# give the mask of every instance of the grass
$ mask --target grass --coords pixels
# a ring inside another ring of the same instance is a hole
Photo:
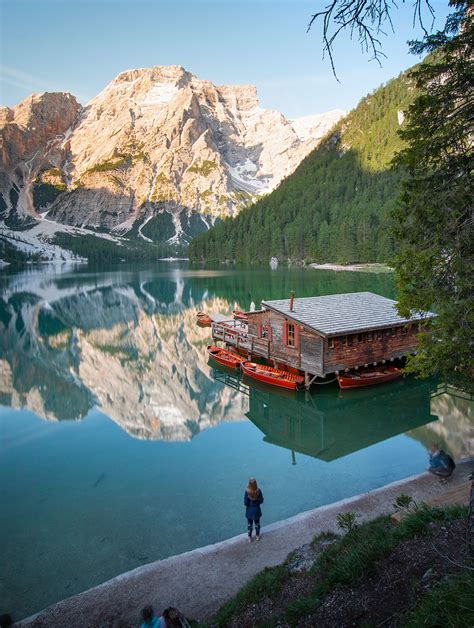
[[[131,155],[119,155],[119,159],[106,161],[95,165],[88,169],[85,174],[115,170],[121,167],[131,160]]]
[[[274,597],[280,593],[286,573],[284,565],[280,565],[275,567],[266,568],[256,576],[245,586],[241,590],[234,598],[222,606],[212,622],[220,626],[226,626],[232,618],[238,615],[244,611],[248,605],[258,602],[264,597]]]
[[[409,514],[396,527],[391,524],[389,516],[383,516],[356,527],[342,537],[337,537],[331,533],[323,533],[316,536],[312,542],[313,546],[322,540],[337,539],[323,551],[309,572],[310,576],[314,578],[314,589],[311,595],[293,601],[285,608],[285,620],[293,625],[314,612],[327,594],[337,586],[353,584],[368,574],[377,562],[390,554],[398,544],[407,539],[425,534],[432,522],[447,522],[467,517],[467,508],[463,506],[453,506],[442,509],[421,505],[416,511]],[[237,595],[220,609],[213,622],[220,626],[226,626],[231,619],[244,612],[248,605],[260,601],[263,597],[276,598],[279,594],[286,579],[290,577],[285,563],[276,567],[267,568],[252,579]],[[449,612],[454,603],[455,588],[446,587],[446,601],[438,611]],[[471,601],[466,612],[474,612],[473,584],[462,581],[467,594],[471,595]],[[432,601],[427,597],[425,604],[427,608],[436,602],[436,597]],[[463,626],[468,624],[448,623],[442,625]],[[411,625],[425,625],[420,623]]]
[[[201,176],[206,177],[216,168],[217,168],[217,164],[213,161],[208,160],[204,160],[201,164],[195,163],[188,168],[188,172],[197,174]]]
[[[442,626],[451,628],[471,628],[474,624],[474,576],[472,571],[463,570],[463,572],[448,576],[442,580],[429,591],[422,599],[413,612],[408,615],[402,624],[408,628],[416,628],[420,626]]]

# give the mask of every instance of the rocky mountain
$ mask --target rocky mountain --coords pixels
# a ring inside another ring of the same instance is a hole
[[[0,138],[2,155],[0,211],[7,227],[15,227],[17,223],[47,213],[48,220],[72,226],[155,242],[166,242],[177,245],[187,244],[194,235],[205,231],[220,217],[235,215],[245,205],[276,188],[297,166],[344,113],[340,110],[290,121],[279,112],[260,108],[255,86],[216,86],[209,81],[201,80],[178,65],[124,71],[83,108],[70,94],[36,94],[13,108],[1,110]]]
[[[19,222],[28,217],[36,217],[36,211],[31,194],[31,188],[42,172],[56,162],[61,163],[63,159],[62,149],[56,138],[62,137],[77,120],[81,107],[73,95],[61,93],[46,93],[32,95],[13,108],[1,107],[0,113],[0,217],[12,219],[16,218]]]

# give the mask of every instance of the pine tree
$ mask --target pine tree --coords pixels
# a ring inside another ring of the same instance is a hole
[[[473,169],[473,152],[472,147],[474,108],[472,93],[474,45],[473,11],[466,0],[454,0],[457,11],[449,17],[444,30],[411,45],[414,53],[431,52],[430,60],[417,68],[411,75],[421,93],[408,110],[407,125],[400,135],[408,146],[397,156],[398,165],[408,174],[402,189],[401,201],[394,213],[394,234],[400,246],[396,262],[401,313],[406,315],[409,311],[434,309],[438,316],[428,333],[420,334],[418,355],[410,361],[409,368],[424,375],[439,373],[447,381],[472,390],[474,370],[472,358],[474,349],[472,284],[474,264],[473,199],[472,173]]]

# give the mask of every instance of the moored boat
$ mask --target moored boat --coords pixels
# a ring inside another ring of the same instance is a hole
[[[235,310],[234,309],[233,314],[234,319],[247,322],[248,321],[248,317],[246,313],[240,310]]]
[[[203,326],[209,326],[212,324],[212,320],[210,316],[204,312],[201,311],[197,313],[196,317],[198,325]]]
[[[213,345],[209,345],[207,348],[207,351],[210,357],[221,365],[237,370],[241,367],[241,363],[245,361],[245,358],[237,354]]]
[[[241,368],[244,374],[258,381],[275,386],[295,390],[304,386],[304,377],[299,375],[271,367],[266,365],[258,364],[254,362],[245,361],[241,363]]]
[[[338,382],[341,389],[345,389],[356,388],[379,384],[385,383],[400,378],[402,375],[402,371],[398,368],[389,366],[374,370],[362,372],[350,373],[346,373],[337,376]]]

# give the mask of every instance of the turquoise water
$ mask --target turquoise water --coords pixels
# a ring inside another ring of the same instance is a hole
[[[263,386],[253,387],[208,365],[206,351],[210,329],[195,326],[195,313],[200,309],[225,312],[265,298],[285,297],[291,288],[300,296],[366,289],[394,297],[393,276],[306,270],[246,270],[202,271],[175,264],[162,264],[152,267],[97,270],[84,266],[68,272],[32,267],[26,272],[1,271],[0,278],[0,465],[2,514],[0,531],[4,549],[0,569],[0,612],[11,612],[17,619],[134,567],[244,532],[243,492],[248,476],[257,476],[265,496],[263,525],[323,504],[329,503],[422,471],[426,465],[426,445],[436,438],[456,456],[464,455],[472,434],[472,404],[454,391],[447,391],[437,382],[408,379],[372,389],[342,393],[334,384],[296,395],[276,394]]]

